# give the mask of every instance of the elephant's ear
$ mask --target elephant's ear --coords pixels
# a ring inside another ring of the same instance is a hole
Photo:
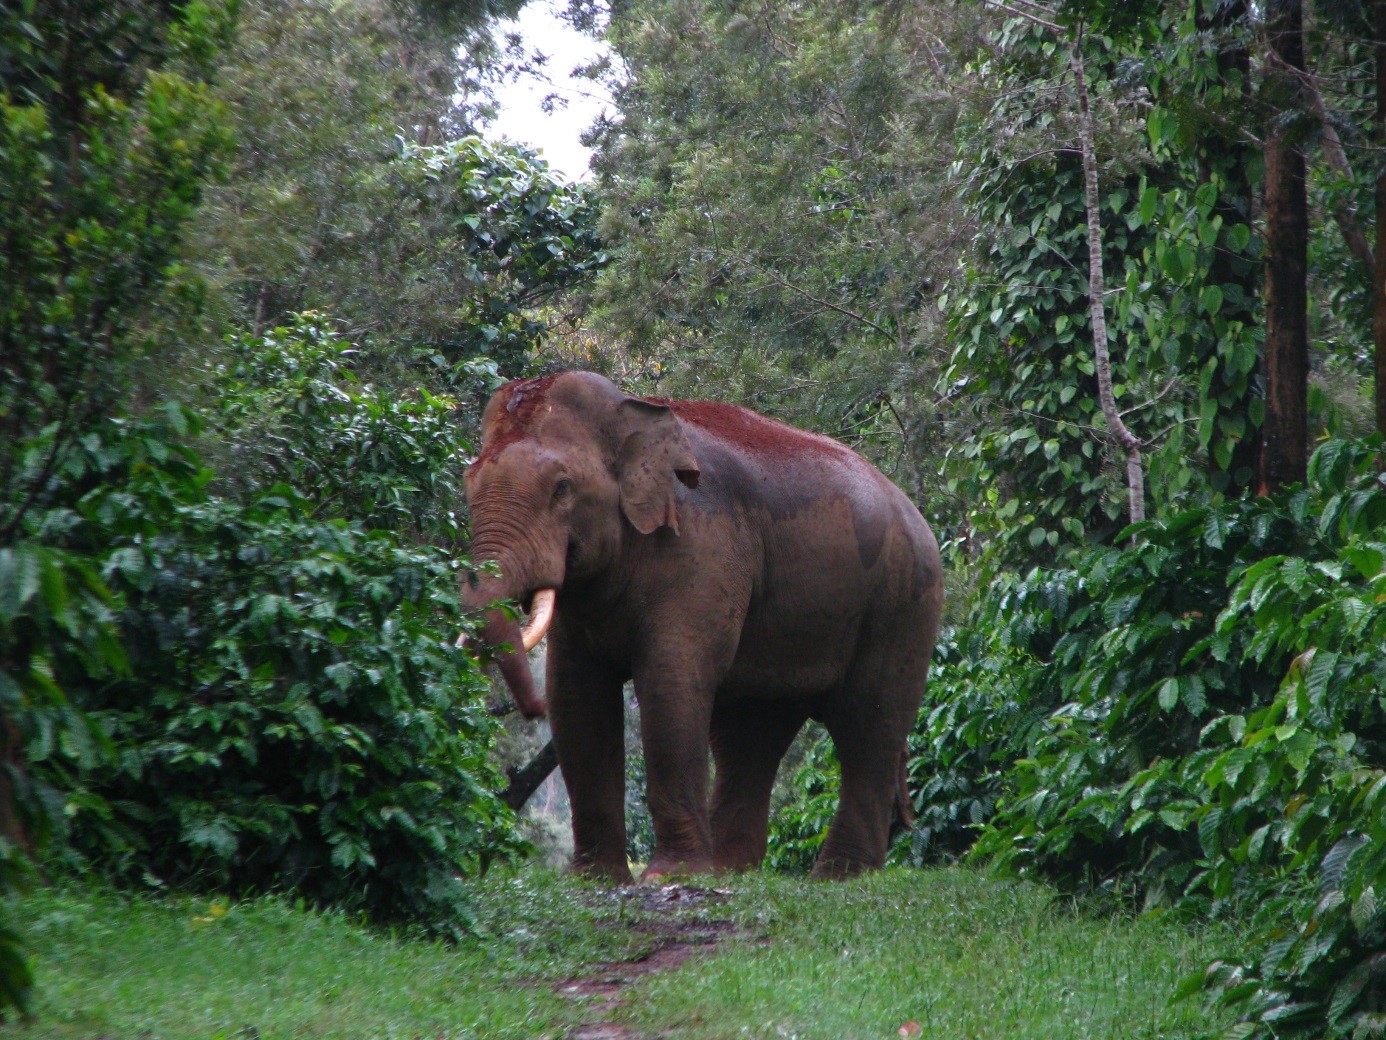
[[[669,407],[635,398],[626,398],[620,406],[628,431],[620,445],[617,467],[622,509],[633,526],[643,534],[651,533],[661,526],[668,526],[678,534],[677,498],[674,484],[675,478],[690,488],[697,486],[700,472],[696,460],[680,422]]]

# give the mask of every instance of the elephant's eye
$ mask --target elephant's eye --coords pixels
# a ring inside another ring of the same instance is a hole
[[[554,493],[555,500],[561,500],[567,498],[572,492],[572,483],[570,479],[566,478],[560,478],[556,483]]]

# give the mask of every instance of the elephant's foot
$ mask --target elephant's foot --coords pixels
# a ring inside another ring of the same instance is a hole
[[[719,874],[739,874],[748,873],[759,869],[764,858],[763,850],[759,855],[749,854],[724,855],[719,852],[715,859],[713,871]]]
[[[645,869],[641,876],[641,883],[659,883],[671,877],[701,874],[716,874],[718,870],[710,857],[694,857],[679,859],[656,856]]]
[[[817,880],[841,880],[880,868],[883,864],[877,858],[868,859],[830,855],[820,855],[811,872],[811,878]]]
[[[593,860],[579,857],[574,859],[567,868],[568,873],[594,880],[619,885],[633,884],[634,880],[628,864],[624,859],[617,861]]]

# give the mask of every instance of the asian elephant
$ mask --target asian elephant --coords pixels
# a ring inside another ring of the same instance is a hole
[[[765,854],[770,796],[778,763],[807,718],[822,722],[835,744],[842,771],[840,804],[815,866],[816,876],[844,876],[883,864],[905,745],[922,697],[942,604],[943,583],[937,542],[918,510],[878,470],[843,445],[728,404],[632,398],[598,374],[570,372],[505,384],[483,413],[483,450],[464,476],[473,519],[472,561],[480,566],[462,581],[463,607],[477,611],[505,598],[531,605],[533,630],[552,617],[547,657],[547,706],[537,693],[521,646],[538,640],[498,607],[486,613],[479,640],[500,647],[499,667],[521,711],[530,718],[547,713],[572,809],[575,869],[627,882],[622,686],[634,679],[656,843],[646,876],[754,867]],[[709,750],[716,769],[709,801]]]

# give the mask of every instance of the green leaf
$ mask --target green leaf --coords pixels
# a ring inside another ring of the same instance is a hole
[[[1203,533],[1203,541],[1209,548],[1220,549],[1224,547],[1229,529],[1227,518],[1220,512],[1216,510],[1209,510],[1205,523]]]
[[[1242,1022],[1233,1025],[1224,1030],[1220,1035],[1220,1040],[1247,1040],[1255,1034],[1259,1028],[1257,1024],[1249,1022]]]
[[[1204,814],[1198,823],[1198,832],[1201,848],[1206,856],[1217,856],[1221,854],[1223,849],[1220,830],[1224,817],[1223,810],[1213,805]]]
[[[1159,190],[1153,186],[1149,186],[1142,191],[1139,204],[1140,222],[1147,226],[1151,225],[1160,196]]]
[[[1207,707],[1207,701],[1204,681],[1197,675],[1181,677],[1181,699],[1188,711],[1195,716],[1203,714]]]
[[[21,543],[16,547],[0,548],[0,622],[8,622],[19,616],[40,586],[40,569],[39,550],[34,546]]]
[[[1152,144],[1157,146],[1164,142],[1167,134],[1168,120],[1167,110],[1157,106],[1152,107],[1147,117],[1147,129]]]
[[[1335,843],[1324,857],[1320,867],[1320,882],[1321,890],[1329,892],[1341,889],[1348,865],[1353,856],[1367,843],[1367,839],[1360,835],[1350,835]]]
[[[237,849],[237,839],[235,831],[225,819],[214,820],[192,823],[183,830],[183,839],[194,847],[208,849],[223,857],[230,857]]]
[[[1166,711],[1172,711],[1177,705],[1179,701],[1179,683],[1175,678],[1165,680],[1160,686],[1157,699],[1161,708]]]
[[[1368,884],[1352,904],[1350,915],[1354,926],[1360,935],[1365,935],[1374,922],[1378,911],[1378,906],[1374,886]]]
[[[1235,224],[1225,230],[1228,246],[1233,252],[1240,253],[1245,251],[1251,240],[1252,236],[1251,228],[1245,224]]]
[[[1305,689],[1314,703],[1322,702],[1326,693],[1328,684],[1335,672],[1339,659],[1338,654],[1321,650],[1314,650],[1313,658],[1305,678]]]
[[[1207,180],[1197,186],[1194,193],[1195,202],[1200,211],[1206,216],[1216,205],[1218,194],[1216,186]]]

